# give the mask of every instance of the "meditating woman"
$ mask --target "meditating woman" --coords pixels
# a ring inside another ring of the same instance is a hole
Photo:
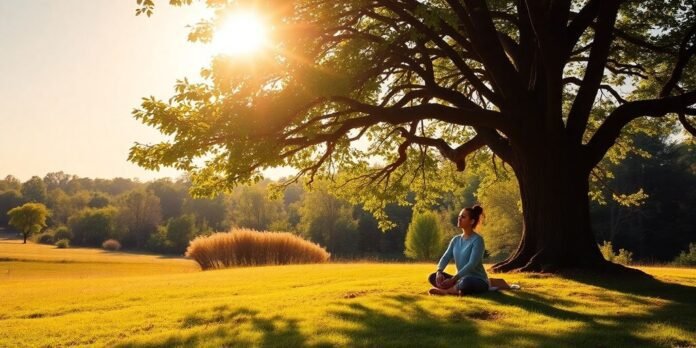
[[[478,224],[483,213],[483,208],[477,205],[473,207],[462,209],[458,216],[457,227],[461,228],[463,233],[452,238],[446,251],[439,261],[437,271],[428,277],[430,282],[434,287],[428,292],[433,295],[465,295],[485,292],[489,290],[489,280],[483,266],[483,259],[485,247],[483,238],[474,229]],[[451,259],[455,260],[457,272],[454,276],[443,272]]]

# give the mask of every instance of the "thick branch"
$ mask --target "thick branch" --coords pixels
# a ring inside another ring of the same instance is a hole
[[[660,93],[660,97],[668,96],[677,85],[682,76],[684,70],[690,59],[696,52],[696,43],[689,48],[686,47],[696,33],[696,23],[694,23],[684,37],[680,45],[677,63],[675,65],[670,77],[663,87]]]
[[[569,25],[566,34],[567,39],[566,49],[569,56],[575,46],[580,38],[597,16],[599,12],[601,0],[590,0],[588,4],[582,8]]]
[[[602,80],[607,60],[612,39],[612,33],[620,2],[616,0],[611,1],[607,0],[602,2],[598,19],[594,40],[584,78],[568,116],[567,127],[567,132],[569,139],[572,143],[580,144],[588,122],[590,112]]]
[[[516,70],[506,55],[499,39],[498,34],[485,1],[479,0],[464,0],[464,9],[458,1],[452,0],[446,0],[458,15],[467,31],[472,44],[478,54],[482,58],[482,62],[498,91],[502,93],[504,100],[511,101],[523,98],[523,88]],[[501,108],[506,106],[501,104]]]
[[[682,113],[688,110],[688,106],[696,104],[696,91],[693,91],[679,96],[657,99],[636,101],[627,103],[620,106],[610,114],[594,135],[586,147],[588,151],[587,164],[590,168],[595,167],[604,156],[608,150],[615,142],[624,126],[633,120],[643,116],[662,117],[668,113]]]

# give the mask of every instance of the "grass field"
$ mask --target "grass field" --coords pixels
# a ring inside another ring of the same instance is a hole
[[[433,297],[425,294],[428,288],[425,278],[434,266],[430,264],[401,264],[355,263],[244,268],[201,272],[191,260],[124,253],[112,253],[94,249],[57,249],[51,246],[32,244],[23,245],[17,240],[0,239],[0,347],[83,346],[149,347],[190,346],[230,347],[241,346],[414,346],[418,347],[485,346],[576,346],[580,347],[655,346],[696,347],[696,269],[642,267],[657,280],[641,281],[576,276],[571,279],[542,275],[505,275],[506,280],[521,283],[523,290],[490,293],[473,297]]]

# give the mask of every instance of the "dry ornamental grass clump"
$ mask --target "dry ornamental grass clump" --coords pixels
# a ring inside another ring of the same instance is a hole
[[[212,235],[198,237],[191,242],[186,252],[186,256],[191,258],[197,262],[203,270],[225,268],[233,266],[272,265],[311,263],[322,263],[328,261],[330,254],[320,246],[287,232],[262,232],[245,229],[235,229],[227,233],[216,233]]]

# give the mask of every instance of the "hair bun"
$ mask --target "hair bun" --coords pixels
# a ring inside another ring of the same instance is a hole
[[[482,214],[483,213],[483,209],[480,205],[476,205],[472,207],[472,210],[477,216]]]

